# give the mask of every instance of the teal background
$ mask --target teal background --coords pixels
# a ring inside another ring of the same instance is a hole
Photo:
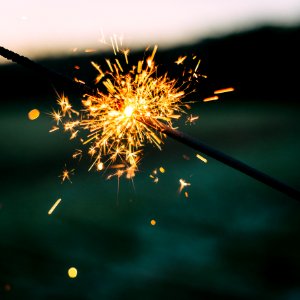
[[[13,82],[1,98],[4,104],[1,110],[0,127],[1,146],[0,155],[1,177],[0,221],[0,299],[284,299],[293,300],[300,299],[300,217],[300,203],[210,158],[206,165],[197,159],[194,151],[167,137],[162,152],[150,146],[146,147],[139,171],[132,182],[121,177],[118,195],[116,177],[110,180],[95,171],[88,172],[89,162],[85,160],[78,164],[70,159],[78,144],[61,132],[47,133],[53,124],[47,114],[55,104],[55,93],[51,86],[45,95],[35,94],[33,86],[23,93]],[[179,124],[181,130],[299,189],[300,145],[299,105],[297,99],[276,98],[277,85],[273,93],[275,101],[271,101],[260,95],[242,94],[238,86],[235,95],[225,95],[220,101],[194,104],[191,113],[201,116],[195,125]],[[59,176],[65,165],[76,168],[72,181],[61,184]],[[178,193],[180,177],[192,184],[187,188],[189,199]],[[162,165],[167,172],[159,175],[159,181],[156,185],[149,177],[152,171]],[[29,121],[26,114],[33,108],[39,108],[43,114],[36,121]],[[73,266],[79,271],[76,279],[70,279],[67,274],[68,268]],[[62,201],[51,216],[46,213],[59,197]],[[150,219],[156,219],[156,226],[150,226]],[[184,160],[183,155],[189,156],[191,160]]]

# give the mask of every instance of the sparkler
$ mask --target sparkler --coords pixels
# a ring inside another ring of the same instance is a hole
[[[147,63],[140,61],[130,72],[123,75],[122,67],[117,59],[112,64],[108,59],[106,62],[111,72],[104,73],[97,64],[93,64],[99,73],[96,81],[100,81],[108,74],[111,78],[105,79],[103,83],[107,90],[106,94],[96,91],[79,81],[76,82],[69,78],[52,71],[28,59],[0,46],[0,54],[6,58],[31,69],[58,83],[62,83],[84,94],[85,98],[83,104],[85,108],[80,114],[80,118],[74,121],[73,117],[74,113],[78,117],[78,112],[74,111],[65,97],[59,98],[60,111],[52,114],[58,125],[61,120],[61,115],[70,119],[65,125],[65,130],[71,132],[71,137],[78,134],[78,127],[89,130],[90,134],[84,143],[93,142],[89,150],[91,156],[96,156],[93,166],[102,169],[104,163],[113,164],[119,158],[123,162],[125,170],[120,168],[112,176],[122,176],[125,171],[129,179],[135,171],[140,157],[141,149],[145,142],[150,142],[161,148],[162,138],[166,135],[247,175],[299,201],[300,195],[299,191],[260,171],[181,132],[172,127],[172,121],[180,116],[184,112],[182,99],[185,94],[185,88],[176,86],[176,80],[171,80],[166,76],[156,77],[156,69],[153,60],[157,47],[153,50],[152,55],[148,58]],[[232,88],[215,91],[215,96],[205,99],[204,101],[218,100],[218,93],[227,92]],[[200,59],[191,75],[197,78],[197,70],[200,64]],[[176,62],[178,65],[183,63],[186,58],[181,56]],[[128,51],[124,51],[125,62],[128,63]],[[102,156],[109,156],[108,161],[102,162]]]
[[[70,139],[76,138],[83,131],[84,136],[82,139],[83,145],[88,145],[88,154],[94,159],[91,167],[99,171],[109,168],[117,169],[115,173],[107,177],[117,176],[119,178],[124,174],[129,179],[134,177],[141,157],[143,148],[146,143],[151,143],[160,149],[165,135],[154,128],[155,124],[162,123],[172,127],[172,121],[177,119],[185,112],[184,110],[188,104],[182,101],[190,85],[185,82],[179,85],[177,80],[171,79],[165,74],[159,76],[157,67],[154,61],[157,45],[149,55],[147,59],[139,60],[136,65],[128,66],[128,50],[121,50],[113,39],[113,47],[116,58],[112,60],[106,59],[107,70],[101,68],[96,62],[90,62],[98,72],[95,82],[106,89],[102,92],[86,93],[82,98],[83,109],[78,112],[73,109],[68,98],[63,95],[58,97],[57,102],[60,110],[50,113],[57,126],[49,131],[54,132],[61,124],[65,132],[70,132]],[[196,77],[200,75],[192,70],[186,76],[191,77]],[[191,116],[189,121],[193,122],[198,118]],[[119,59],[118,54],[123,54]],[[76,78],[76,82],[82,82]],[[184,60],[180,59],[181,65]]]

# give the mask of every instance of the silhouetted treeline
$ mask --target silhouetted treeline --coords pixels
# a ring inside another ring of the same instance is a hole
[[[176,65],[172,63],[180,56],[196,54],[201,60],[200,70],[204,74],[209,78],[199,82],[199,97],[205,97],[211,95],[214,89],[231,86],[235,86],[236,92],[230,95],[230,100],[241,99],[250,100],[290,102],[298,101],[298,78],[297,73],[300,68],[300,27],[265,27],[253,30],[234,34],[220,38],[208,39],[192,45],[166,50],[160,50],[156,56],[156,60],[162,69],[166,68],[171,77],[176,75]],[[40,97],[54,93],[52,84],[40,76],[18,65],[0,65],[1,95],[1,100],[5,101],[8,96],[20,99],[24,97]],[[41,64],[65,75],[82,79],[91,84],[97,73],[89,62],[103,60],[103,52],[98,54],[54,58],[41,60]],[[132,52],[129,59],[134,62],[143,56],[143,52]],[[80,70],[73,69],[75,65],[80,66]],[[64,88],[55,86],[59,90]]]

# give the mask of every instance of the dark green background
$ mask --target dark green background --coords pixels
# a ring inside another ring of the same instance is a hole
[[[53,124],[47,114],[55,104],[55,94],[53,88],[36,75],[17,66],[9,65],[0,67],[2,105],[0,123],[1,148],[0,153],[1,178],[0,220],[0,299],[284,299],[293,300],[300,299],[300,203],[283,195],[220,163],[208,158],[208,165],[199,161],[192,150],[167,138],[162,151],[148,146],[133,184],[122,177],[117,200],[117,179],[106,180],[106,176],[88,170],[89,163],[85,161],[78,165],[69,158],[78,144],[68,140],[68,136],[60,132],[47,133]],[[164,51],[158,57],[162,65],[180,54],[199,52],[204,56],[204,72],[211,74],[209,82],[203,83],[203,94],[207,95],[216,87],[234,85],[237,91],[233,94],[224,95],[219,102],[203,103],[199,101],[193,106],[192,113],[201,116],[195,126],[181,124],[180,129],[235,157],[240,159],[299,189],[300,141],[298,77],[292,74],[299,64],[296,48],[299,38],[299,28],[264,28],[255,31],[204,42],[190,47]],[[72,66],[79,60],[84,65],[91,57],[46,60],[41,63],[70,76]],[[77,168],[71,182],[61,183],[58,177],[65,165]],[[188,199],[178,192],[180,177],[191,183]],[[156,185],[149,177],[151,171],[162,166],[167,170]],[[28,121],[27,114],[32,107],[42,110],[42,116],[34,121]],[[77,279],[69,279],[66,272],[71,265],[78,269]],[[59,197],[63,200],[50,217],[47,212]],[[152,218],[157,221],[156,227],[149,224]],[[183,159],[183,154],[189,156],[190,160]]]

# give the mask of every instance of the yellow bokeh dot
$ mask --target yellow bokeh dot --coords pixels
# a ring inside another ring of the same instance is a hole
[[[37,119],[40,115],[40,111],[38,109],[34,109],[30,111],[29,110],[28,116],[29,120],[33,120]]]
[[[156,225],[156,220],[152,219],[150,222],[151,225],[154,226]]]
[[[77,269],[74,267],[70,267],[72,268],[69,268],[68,272],[68,276],[71,278],[76,278],[77,276]]]
[[[165,169],[162,167],[159,168],[159,169],[161,173],[165,173]]]

